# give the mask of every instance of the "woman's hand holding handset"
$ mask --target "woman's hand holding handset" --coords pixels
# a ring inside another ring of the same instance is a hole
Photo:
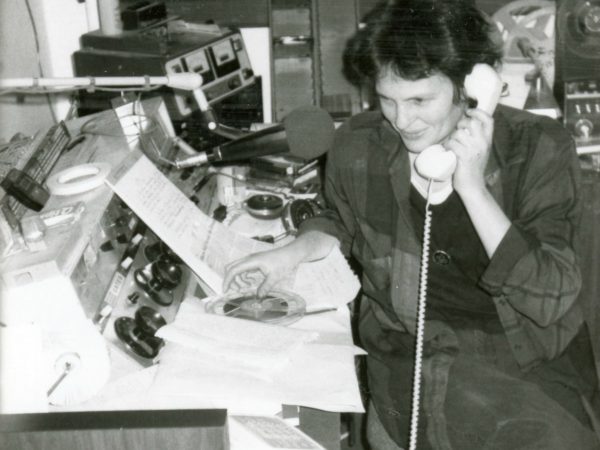
[[[459,192],[483,181],[483,170],[487,161],[491,145],[493,129],[493,122],[492,115],[499,100],[502,89],[502,81],[494,69],[487,64],[476,64],[471,73],[465,79],[464,85],[467,96],[477,100],[477,108],[467,110],[464,117],[457,123],[457,128],[450,138],[444,145],[438,144],[431,146],[419,154],[415,161],[415,167],[420,176],[435,181],[444,181],[452,177],[454,187]]]

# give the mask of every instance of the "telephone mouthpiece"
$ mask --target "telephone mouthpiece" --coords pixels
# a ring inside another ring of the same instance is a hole
[[[457,163],[455,154],[447,150],[440,144],[436,144],[429,147],[419,154],[415,161],[415,168],[418,174],[426,179],[440,182],[445,181],[450,179],[456,168]]]

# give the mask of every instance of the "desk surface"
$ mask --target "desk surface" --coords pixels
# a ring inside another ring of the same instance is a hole
[[[35,254],[24,253],[1,263],[3,277],[34,266],[42,261],[52,261],[56,263],[58,273],[69,279],[78,263],[89,248],[89,242],[94,238],[93,229],[112,198],[112,192],[105,186],[90,193],[64,198],[51,198],[46,208],[53,209],[77,202],[82,202],[87,206],[77,230],[51,230],[46,237],[50,245],[46,250]],[[119,409],[155,409],[157,403],[148,398],[148,393],[159,365],[132,355],[115,337],[110,321],[104,332],[111,359],[111,375],[109,383],[91,400],[79,405],[52,407],[51,412]],[[123,136],[90,136],[60,161],[55,170],[84,162],[106,161],[116,165],[129,151]],[[314,431],[306,430],[317,440],[327,444],[327,448],[335,448],[339,432],[339,411],[345,411],[343,407],[333,413],[328,413],[310,408],[302,408],[300,418]],[[310,329],[313,325],[319,329],[331,317],[335,333],[345,337],[341,340],[352,343],[348,308],[343,308],[337,312],[316,316],[307,317],[298,324],[300,328]],[[126,296],[136,288],[130,271],[119,294],[118,305],[113,310],[114,315],[109,320],[122,315],[132,316],[140,304],[134,305],[126,302]],[[178,300],[166,308],[159,308],[147,300],[143,301],[158,309],[169,322],[175,317],[180,299],[192,293],[198,295],[199,289],[194,277],[190,275],[188,281],[177,295]],[[128,399],[111,397],[116,393],[120,396],[119,388],[127,384],[134,380],[136,390]],[[89,298],[80,299],[88,319],[97,309],[97,295],[91,303]],[[89,117],[68,123],[69,127],[75,136],[83,123],[87,122]],[[206,403],[184,402],[188,408],[206,408]],[[181,190],[197,185],[198,181],[192,177]],[[222,407],[235,410],[235,405],[213,403],[213,407]],[[353,354],[351,349],[348,368],[353,373]],[[114,258],[106,265],[114,267],[119,261]],[[208,185],[207,192],[214,193],[214,186]],[[162,409],[169,409],[168,402],[162,404]],[[348,411],[356,411],[356,406],[349,406]],[[318,372],[320,377],[324,372],[322,366]],[[139,263],[138,259],[143,257],[138,254],[135,264]],[[320,419],[311,421],[315,414]],[[354,389],[358,390],[356,379]],[[319,404],[316,398],[313,406]],[[110,113],[100,113],[105,117]],[[331,425],[323,428],[324,423]],[[195,174],[199,179],[202,175]]]

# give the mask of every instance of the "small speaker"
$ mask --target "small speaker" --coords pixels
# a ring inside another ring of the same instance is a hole
[[[558,91],[557,100],[562,101],[564,97],[565,83],[572,82],[596,80],[600,77],[600,0],[557,0],[556,20],[555,25],[556,29],[555,37],[556,41],[555,60],[556,79],[555,87]]]

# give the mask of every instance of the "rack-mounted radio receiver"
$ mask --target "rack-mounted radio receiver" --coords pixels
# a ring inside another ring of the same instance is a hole
[[[192,72],[200,74],[203,79],[203,90],[207,99],[211,104],[237,93],[255,82],[255,78],[241,33],[235,30],[221,29],[221,33],[212,33],[197,31],[182,31],[172,32],[163,24],[162,28],[157,28],[128,31],[112,36],[104,35],[98,31],[87,33],[81,36],[81,49],[74,53],[74,68],[77,76],[161,76],[184,72]],[[164,97],[172,119],[176,120],[189,116],[196,107],[193,96],[166,88],[159,91]],[[81,93],[81,109],[85,114],[106,109],[110,106],[106,93]]]

